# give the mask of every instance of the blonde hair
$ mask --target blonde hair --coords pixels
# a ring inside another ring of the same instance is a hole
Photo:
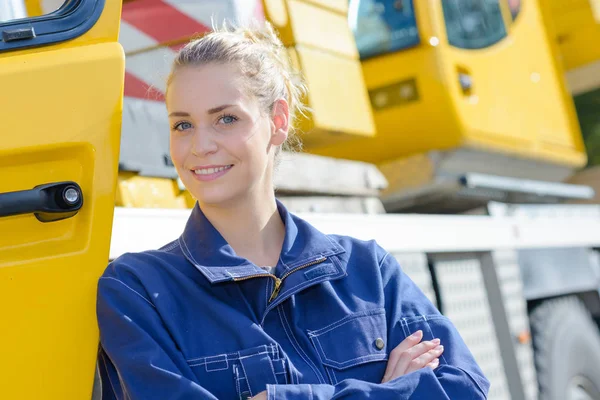
[[[199,66],[211,63],[226,64],[234,64],[239,67],[245,81],[247,92],[257,99],[263,111],[270,113],[276,100],[283,98],[287,101],[289,108],[289,133],[287,142],[282,146],[284,150],[300,150],[301,142],[296,132],[298,117],[306,115],[307,109],[302,100],[307,93],[307,89],[299,73],[293,69],[286,49],[270,23],[264,22],[262,26],[255,24],[251,27],[236,27],[226,23],[222,26],[203,36],[192,40],[178,52],[167,80],[167,89],[178,68],[186,66]]]

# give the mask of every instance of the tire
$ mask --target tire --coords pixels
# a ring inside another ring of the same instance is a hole
[[[571,296],[544,301],[530,313],[530,319],[534,351],[534,357],[539,386],[539,400],[600,400],[600,332],[582,302],[577,297]]]

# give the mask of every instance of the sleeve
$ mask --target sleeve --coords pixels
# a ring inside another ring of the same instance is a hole
[[[440,360],[440,365],[437,369],[424,368],[382,384],[370,383],[353,379],[347,379],[335,385],[267,385],[267,400],[336,399],[355,399],[374,398],[382,400],[405,398],[463,399],[472,400],[486,399],[490,385],[458,332],[449,319],[441,315],[435,307],[423,293],[403,271],[394,257],[385,252],[380,265],[388,327],[389,343],[397,345],[408,336],[419,329],[424,332],[424,340],[440,338],[445,350]]]
[[[176,347],[154,306],[143,294],[143,288],[135,286],[132,282],[125,282],[117,277],[103,276],[98,282],[97,307],[97,315],[100,332],[100,346],[98,364],[101,380],[103,399],[133,400],[142,399],[175,399],[188,400],[216,399],[217,398],[195,382],[193,373],[187,364],[184,357]]]

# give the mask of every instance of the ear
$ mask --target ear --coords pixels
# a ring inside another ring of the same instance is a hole
[[[271,126],[272,130],[270,143],[273,145],[278,146],[282,145],[286,140],[288,136],[289,128],[289,107],[287,101],[284,99],[280,99],[274,102],[271,118]]]

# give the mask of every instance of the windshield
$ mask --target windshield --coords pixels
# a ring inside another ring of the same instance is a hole
[[[487,47],[496,43],[507,35],[499,0],[441,0],[448,38],[449,44],[456,47],[466,49],[478,49]]]
[[[404,49],[416,45],[420,42],[414,10],[413,0],[351,0],[349,11],[349,23],[354,35],[361,60],[367,58]]]

